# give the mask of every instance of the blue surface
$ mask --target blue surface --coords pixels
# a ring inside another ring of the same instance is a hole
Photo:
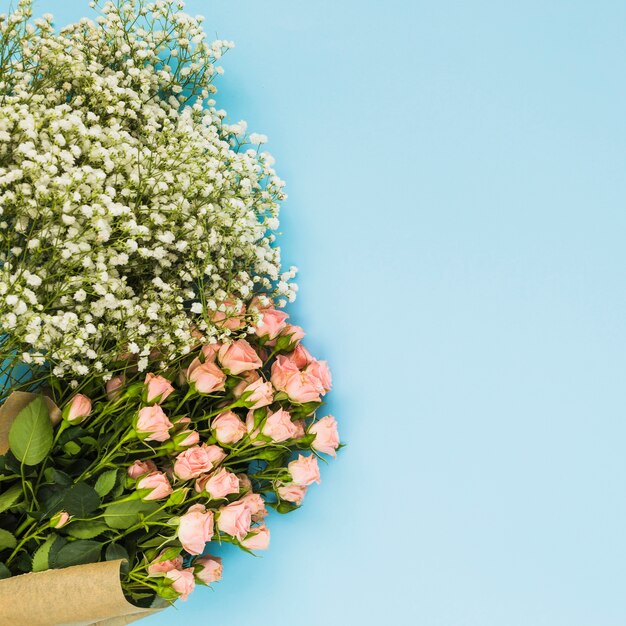
[[[238,44],[225,60],[218,102],[236,119],[247,119],[252,130],[267,133],[290,196],[283,215],[285,258],[301,267],[301,293],[293,317],[309,331],[309,346],[333,364],[336,387],[330,405],[350,446],[323,473],[323,485],[312,489],[303,509],[290,516],[271,519],[272,547],[261,559],[228,552],[223,581],[173,610],[145,621],[146,626],[181,624],[361,625],[488,626],[623,626],[626,621],[626,426],[624,420],[624,382],[626,375],[626,208],[626,4],[616,1],[441,2],[352,0],[195,0],[188,9],[207,15],[207,29]],[[55,10],[63,22],[85,14],[87,2],[39,0],[40,11]]]

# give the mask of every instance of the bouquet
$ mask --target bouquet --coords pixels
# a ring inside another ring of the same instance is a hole
[[[0,425],[0,622],[26,625],[106,623],[126,624],[220,579],[223,565],[210,546],[226,541],[252,553],[269,547],[268,507],[285,514],[299,507],[309,486],[320,480],[318,459],[335,455],[340,443],[335,419],[320,409],[332,383],[328,365],[312,356],[303,345],[304,330],[290,323],[284,307],[296,297],[295,267],[283,272],[276,237],[280,201],[286,197],[269,153],[260,150],[266,137],[248,133],[244,122],[227,125],[225,112],[216,108],[214,78],[222,72],[217,63],[231,42],[207,42],[200,17],[188,16],[181,2],[134,0],[91,4],[99,14],[95,21],[84,19],[56,33],[49,15],[33,20],[31,0],[20,0],[15,12],[0,17],[0,297],[2,372]],[[53,590],[71,588],[73,580],[78,594],[60,605]]]

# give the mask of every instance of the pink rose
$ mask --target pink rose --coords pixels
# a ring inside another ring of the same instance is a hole
[[[198,358],[193,359],[186,372],[186,376],[187,380],[188,380],[192,372],[199,367],[204,363],[209,362],[215,362],[218,351],[222,344],[217,343],[215,344],[207,344],[203,346],[201,350],[202,355],[202,360]]]
[[[150,460],[145,461],[137,460],[128,468],[127,472],[129,477],[136,480],[142,476],[158,470],[154,462]]]
[[[66,525],[70,521],[71,517],[67,511],[61,511],[55,515],[51,518],[50,523],[51,527],[56,528],[54,529],[59,529]]]
[[[262,365],[262,361],[249,343],[245,339],[240,339],[229,345],[225,345],[221,347],[218,354],[218,358],[222,366],[233,375],[237,375],[245,371],[259,369]]]
[[[247,414],[246,419],[246,428],[249,436],[251,440],[255,440],[260,433],[259,427],[255,428],[255,424],[254,411],[250,410]],[[254,443],[254,445],[264,445],[264,441],[259,441]]]
[[[82,394],[78,394],[73,397],[69,404],[64,411],[64,416],[68,423],[74,425],[82,423],[91,412],[92,406],[91,400],[86,396]]]
[[[314,358],[312,356],[304,346],[298,345],[293,352],[289,354],[286,358],[290,359],[296,365],[298,369],[303,369],[312,362],[313,362]]]
[[[240,492],[247,492],[252,491],[252,484],[250,479],[247,474],[243,473],[237,475],[240,482]]]
[[[229,472],[225,469],[221,469],[219,472],[209,477],[202,477],[197,481],[196,490],[200,492],[204,491],[214,499],[219,499],[231,494],[239,492],[239,480],[235,474]]]
[[[121,390],[125,383],[124,376],[118,375],[113,377],[107,382],[105,386],[106,392],[108,399],[113,401],[118,399],[121,395]]]
[[[270,532],[265,525],[262,525],[250,531],[252,534],[240,542],[242,546],[250,550],[264,550],[269,547],[270,539]]]
[[[240,501],[245,503],[250,510],[252,521],[260,521],[267,516],[268,512],[265,506],[265,502],[260,494],[250,492],[243,496]]]
[[[200,445],[202,446],[194,446],[180,453],[176,458],[174,465],[174,472],[176,476],[182,480],[188,480],[199,477],[202,474],[209,472],[214,466],[215,455],[213,450],[216,446]]]
[[[172,588],[181,596],[179,596],[182,601],[186,601],[188,597],[195,587],[194,568],[187,568],[183,570],[173,569],[165,573],[165,576],[172,581]]]
[[[182,545],[185,551],[192,555],[201,555],[206,545],[212,537],[214,532],[213,517],[213,513],[200,504],[197,504],[190,507],[188,511],[180,517],[178,532],[178,538]]]
[[[336,457],[336,450],[340,444],[337,423],[334,417],[329,415],[314,423],[309,429],[309,433],[317,435],[311,445],[316,450]]]
[[[295,439],[299,439],[304,437],[305,435],[305,425],[304,420],[297,420],[293,422],[296,431],[293,438]]]
[[[261,379],[261,378],[258,372],[253,370],[249,370],[244,372],[239,376],[243,379],[233,388],[232,393],[235,398],[240,398],[243,393],[250,384]]]
[[[243,540],[249,531],[251,524],[251,513],[246,503],[240,500],[229,504],[221,508],[217,519],[217,523],[219,530],[240,540]]]
[[[173,439],[175,444],[177,448],[187,448],[198,444],[200,440],[199,432],[187,429],[176,434]]]
[[[227,299],[221,304],[215,312],[209,312],[210,318],[216,326],[233,330],[238,330],[245,326],[245,318],[246,308],[244,304],[237,306],[235,302],[231,299]]]
[[[290,414],[282,408],[268,415],[261,431],[263,435],[271,438],[274,442],[279,443],[295,437],[297,430],[296,426],[292,422]]]
[[[255,328],[255,332],[258,337],[266,337],[271,340],[275,339],[287,325],[286,320],[289,316],[284,312],[271,307],[262,311],[262,318]]]
[[[244,388],[243,393],[250,393],[244,400],[246,406],[252,410],[270,405],[273,401],[274,388],[270,382],[265,382],[260,378]]]
[[[221,579],[223,570],[221,558],[208,555],[196,560],[194,564],[195,566],[195,575],[199,582],[208,585]]]
[[[166,476],[162,472],[154,471],[142,477],[140,477],[136,485],[137,489],[149,489],[153,490],[149,494],[142,496],[142,500],[147,501],[164,499],[172,493],[172,488]]]
[[[233,444],[241,440],[246,433],[246,427],[242,420],[232,411],[227,411],[218,415],[212,422],[211,426],[217,440],[223,444]]]
[[[176,569],[181,569],[183,565],[183,556],[178,556],[173,559],[163,560],[161,559],[165,551],[162,551],[160,555],[148,566],[147,570],[149,575],[152,576],[170,571]]]
[[[284,391],[290,378],[295,375],[299,374],[299,369],[295,362],[286,356],[282,355],[279,355],[273,364],[271,370],[271,381],[276,389]]]
[[[145,378],[146,394],[146,400],[148,403],[157,402],[163,402],[174,390],[174,389],[170,382],[166,378],[152,373],[148,373]]]
[[[147,441],[154,441],[163,442],[169,439],[169,429],[174,427],[163,410],[159,405],[153,405],[139,409],[137,423],[135,428],[139,437]]]
[[[280,486],[277,491],[280,498],[285,501],[294,503],[300,506],[307,491],[307,487],[301,486],[291,483]]]
[[[288,324],[282,331],[281,336],[290,338],[290,344],[298,343],[304,338],[305,334],[304,330],[298,326]]]
[[[226,374],[214,363],[208,361],[192,370],[188,380],[194,384],[197,391],[203,394],[207,394],[225,389]]]
[[[317,459],[314,455],[307,456],[299,455],[297,460],[292,461],[288,465],[288,470],[292,478],[294,484],[301,486],[307,486],[315,482],[320,482],[320,473]]]
[[[206,449],[208,457],[211,461],[213,463],[213,467],[215,467],[225,459],[227,455],[225,451],[217,445],[211,444],[213,445],[207,445]]]
[[[332,387],[332,377],[327,362],[323,361],[314,360],[305,368],[305,372],[318,382],[318,388],[321,394],[329,392]]]
[[[271,375],[271,380],[275,388],[286,393],[293,402],[303,404],[310,402],[320,402],[320,382],[314,375],[304,371],[299,370],[295,362],[285,356],[279,355],[272,366]]]

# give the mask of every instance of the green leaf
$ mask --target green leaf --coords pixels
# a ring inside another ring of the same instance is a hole
[[[7,566],[4,563],[0,562],[0,580],[11,577],[11,573]]]
[[[79,482],[68,490],[63,499],[62,508],[75,517],[84,518],[100,506],[100,498],[94,488],[83,482]]]
[[[54,535],[55,539],[51,546],[48,556],[48,560],[49,568],[57,568],[57,556],[60,551],[68,542],[65,538],[59,535]]]
[[[61,548],[56,556],[56,568],[63,568],[82,564],[99,562],[102,546],[100,542],[87,540],[77,540],[68,543]]]
[[[52,446],[53,440],[53,430],[47,407],[42,396],[39,396],[19,412],[12,425],[9,432],[9,447],[18,460],[29,466],[37,465],[45,459]]]
[[[91,520],[93,521],[72,522],[67,527],[67,534],[78,539],[91,539],[101,534],[106,531],[110,530],[109,526],[104,522],[97,520]]]
[[[117,470],[114,469],[103,472],[98,478],[95,485],[95,490],[101,498],[105,496],[114,488],[117,477]]]
[[[19,501],[22,495],[22,488],[20,484],[16,484],[0,495],[0,513],[10,508]]]
[[[17,543],[16,539],[14,535],[8,531],[0,528],[0,551],[7,549],[12,549],[16,547]]]
[[[133,500],[131,501],[116,503],[107,506],[104,513],[104,518],[109,527],[122,530],[130,527],[139,522],[141,513],[148,514],[154,512],[158,507],[157,503],[147,502],[143,502],[139,500]]]
[[[63,450],[68,454],[72,456],[75,456],[80,452],[81,448],[77,443],[73,441],[69,441],[63,446]]]
[[[57,538],[57,535],[53,534],[35,551],[32,564],[32,571],[37,572],[46,570],[50,568],[49,563],[49,556],[51,548]]]
[[[107,561],[118,560],[123,559],[127,561],[131,561],[129,555],[126,549],[122,546],[118,544],[110,543],[106,550],[105,557]]]

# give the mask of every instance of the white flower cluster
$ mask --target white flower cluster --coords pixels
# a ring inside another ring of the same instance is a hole
[[[184,354],[199,334],[204,342],[222,339],[231,332],[223,319],[260,292],[284,302],[295,298],[294,268],[281,273],[279,250],[274,244],[284,184],[272,170],[273,158],[258,147],[267,140],[263,135],[247,135],[245,122],[227,126],[224,111],[216,110],[212,80],[223,71],[216,63],[232,43],[225,41],[206,42],[201,18],[186,15],[181,2],[132,0],[104,3],[96,22],[84,19],[55,33],[50,15],[31,21],[31,0],[22,0],[13,14],[0,16],[0,314],[2,355],[40,364],[50,363],[56,376],[83,376],[95,370],[108,378],[123,352],[135,354],[141,370],[155,352],[167,359]]]

